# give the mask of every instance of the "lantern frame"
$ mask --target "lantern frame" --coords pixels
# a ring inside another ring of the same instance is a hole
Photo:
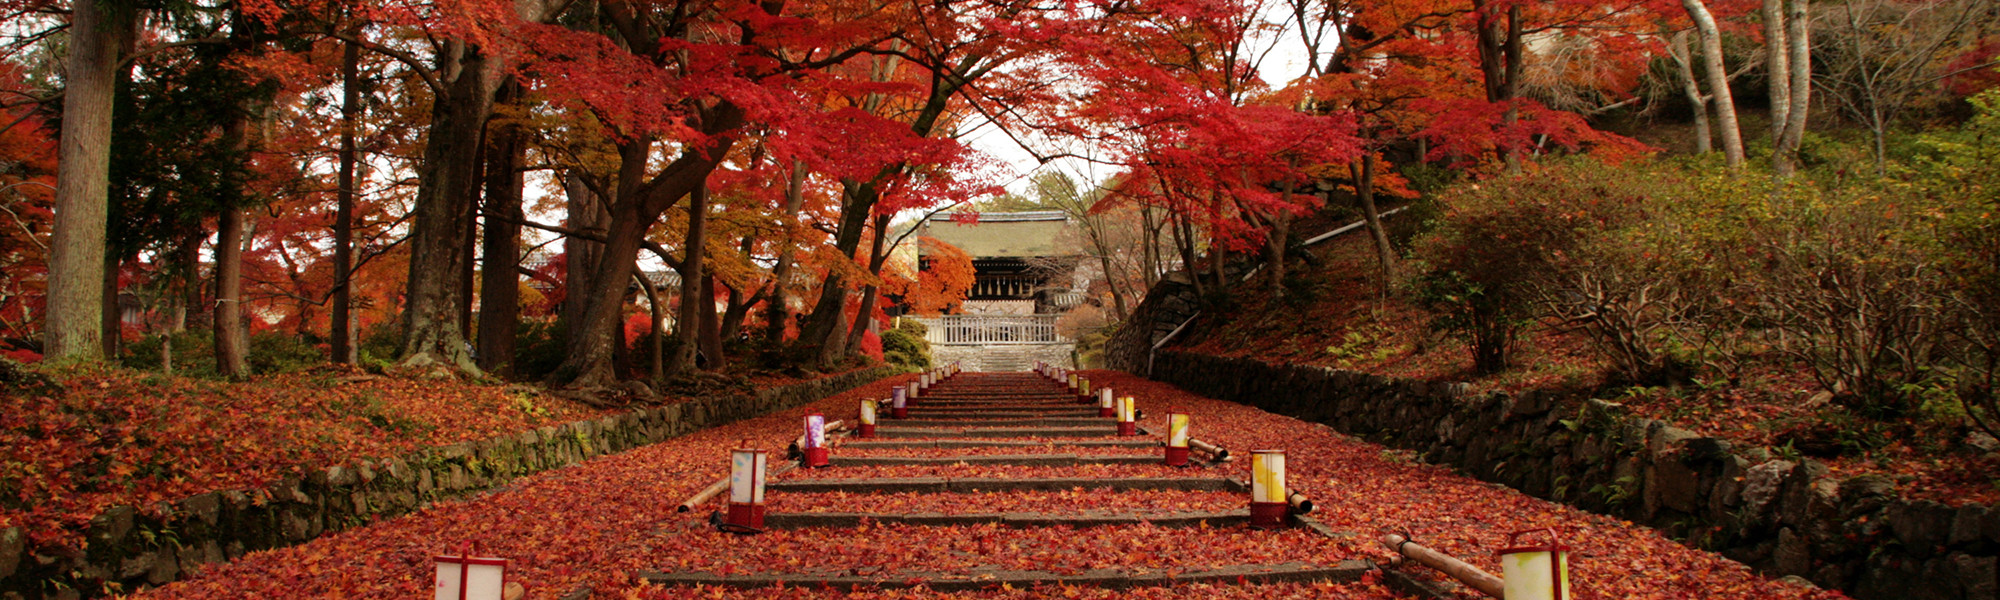
[[[830,465],[828,458],[829,451],[826,445],[827,436],[825,415],[815,411],[803,416],[804,435],[800,450],[802,457],[801,466],[807,468],[820,468]]]
[[[764,526],[765,506],[763,500],[768,469],[768,450],[739,448],[731,450],[731,474],[730,499],[724,524],[737,531],[760,532]]]
[[[1168,433],[1164,453],[1164,464],[1177,467],[1184,467],[1188,465],[1190,451],[1189,446],[1191,422],[1191,415],[1181,409],[1173,409],[1167,415],[1167,429]]]
[[[1288,494],[1285,478],[1285,451],[1281,449],[1260,449],[1252,451],[1251,514],[1251,527],[1261,529],[1278,529],[1286,526],[1290,508],[1286,498]]]
[[[1506,541],[1507,546],[1496,552],[1502,565],[1503,584],[1506,597],[1524,600],[1570,600],[1574,598],[1569,589],[1570,577],[1567,558],[1572,548],[1564,544],[1553,528],[1537,528],[1510,533]],[[1549,538],[1546,544],[1532,545],[1520,545],[1518,540],[1521,536],[1538,532],[1547,533]],[[1546,580],[1537,572],[1541,568],[1533,563],[1539,560],[1548,560],[1548,571]],[[1522,554],[1546,554],[1545,557],[1514,557]]]

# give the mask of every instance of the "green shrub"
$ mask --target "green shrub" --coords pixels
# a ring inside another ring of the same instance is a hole
[[[931,368],[932,364],[929,345],[925,337],[927,331],[924,325],[912,319],[897,319],[895,328],[884,331],[881,336],[885,362],[893,366],[914,370],[925,370]]]
[[[207,379],[218,379],[220,375],[217,369],[212,344],[212,332],[204,330],[188,330],[180,332],[149,335],[125,345],[120,356],[120,363],[127,368],[154,371],[163,371],[162,347],[170,344],[172,372],[177,375]]]
[[[401,351],[402,333],[399,322],[385,321],[371,325],[359,333],[360,343],[357,353],[362,367],[378,373],[385,367],[392,365]]]
[[[305,336],[273,331],[252,333],[246,360],[253,374],[291,373],[328,364],[329,358],[321,348],[322,341],[315,336]]]

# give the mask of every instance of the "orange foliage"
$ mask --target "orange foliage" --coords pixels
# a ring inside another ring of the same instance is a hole
[[[921,237],[920,244],[924,262],[913,281],[906,276],[893,277],[888,283],[890,293],[900,295],[912,313],[924,315],[950,314],[957,311],[969,294],[975,279],[975,275],[970,256],[955,246],[932,237]]]

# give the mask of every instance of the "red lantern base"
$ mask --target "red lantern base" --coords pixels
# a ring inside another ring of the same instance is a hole
[[[1138,436],[1136,422],[1132,421],[1122,421],[1118,423],[1117,434],[1120,436]]]
[[[1183,467],[1188,465],[1189,455],[1189,448],[1183,447],[1179,447],[1165,446],[1164,464],[1168,466]]]
[[[742,504],[733,502],[729,504],[725,522],[728,525],[759,530],[764,528],[765,505],[759,504]]]
[[[1077,394],[1077,401],[1080,403],[1089,403],[1093,401],[1092,396],[1085,394]]]
[[[1290,510],[1289,504],[1282,502],[1256,502],[1252,501],[1250,507],[1250,526],[1259,529],[1278,529],[1287,527]]]
[[[1116,418],[1115,409],[1107,406],[1101,406],[1098,415],[1101,418]]]
[[[815,448],[806,448],[802,450],[803,457],[801,461],[801,466],[809,468],[819,468],[828,466],[829,450],[824,447],[817,447]]]
[[[908,412],[906,407],[895,407],[891,409],[891,417],[897,419],[904,419],[908,418]]]
[[[870,424],[861,424],[858,428],[857,437],[862,438],[874,438],[876,425]]]

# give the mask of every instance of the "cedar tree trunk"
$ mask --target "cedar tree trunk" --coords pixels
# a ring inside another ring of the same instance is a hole
[[[133,8],[114,2],[81,1],[72,3],[59,150],[53,234],[49,250],[44,353],[49,359],[101,360],[101,289],[106,249],[109,160],[114,92],[121,41],[134,20]]]

